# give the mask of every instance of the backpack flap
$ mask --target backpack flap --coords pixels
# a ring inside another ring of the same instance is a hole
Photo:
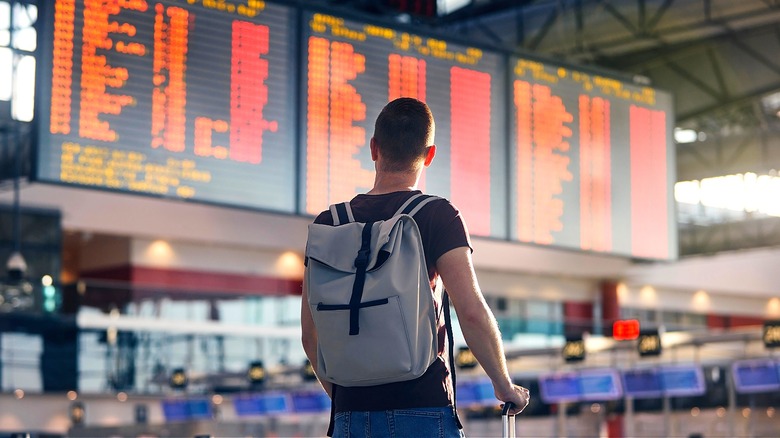
[[[348,273],[356,273],[355,259],[361,246],[362,233],[365,223],[353,222],[335,227],[321,224],[310,224],[306,252],[307,259],[316,261],[338,271]],[[401,216],[385,221],[375,222],[371,231],[372,237],[367,270],[375,269],[394,249],[396,239],[392,236],[400,231],[394,229],[395,223],[400,220],[416,225],[410,217]],[[387,254],[379,254],[383,252]]]

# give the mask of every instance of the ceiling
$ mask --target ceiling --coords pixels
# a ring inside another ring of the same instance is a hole
[[[698,131],[698,141],[677,145],[677,180],[681,181],[748,172],[777,176],[780,166],[780,0],[474,0],[452,13],[431,18],[403,14],[379,4],[420,3],[382,0],[325,1],[334,7],[354,9],[406,22],[464,40],[532,54],[567,63],[611,70],[667,91],[673,95],[677,127]],[[717,215],[705,221],[696,216],[707,212],[680,211],[680,254],[712,253],[727,250],[780,245],[780,219],[758,215]]]

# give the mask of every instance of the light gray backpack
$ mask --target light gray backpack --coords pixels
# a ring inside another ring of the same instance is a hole
[[[437,317],[427,270],[423,246],[418,227],[412,216],[429,202],[441,198],[419,194],[412,197],[388,220],[365,223],[355,222],[348,202],[330,206],[335,225],[310,224],[306,252],[307,264],[304,283],[308,293],[308,302],[318,334],[318,376],[341,386],[369,386],[414,379],[422,375],[437,357]]]

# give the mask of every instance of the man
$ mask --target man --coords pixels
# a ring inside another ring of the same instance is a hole
[[[496,397],[500,400],[514,403],[516,407],[511,413],[519,413],[528,405],[529,391],[512,383],[507,369],[500,335],[496,322],[481,293],[472,263],[470,241],[466,226],[457,209],[445,199],[433,201],[421,209],[414,217],[421,233],[432,290],[440,276],[454,307],[467,344],[492,381]],[[333,436],[461,436],[454,410],[452,384],[444,355],[446,331],[441,317],[438,332],[439,356],[421,377],[407,381],[367,387],[342,387],[321,379],[321,384],[334,402]],[[399,98],[386,105],[377,118],[370,148],[376,171],[374,186],[371,190],[352,199],[350,205],[356,222],[388,220],[406,200],[418,192],[416,187],[424,167],[430,166],[435,154],[433,117],[426,103],[410,98]],[[307,357],[317,370],[317,335],[304,287],[301,310],[303,344]],[[315,219],[315,223],[334,224],[330,211],[326,210]],[[437,309],[441,308],[442,298],[440,290],[434,297]]]

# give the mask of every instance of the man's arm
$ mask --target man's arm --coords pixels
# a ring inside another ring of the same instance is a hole
[[[308,303],[307,289],[304,284],[302,292],[301,308],[302,343],[306,355],[313,367],[316,375],[317,371],[317,333]],[[332,384],[318,377],[319,381],[328,395],[332,397]]]
[[[499,330],[493,314],[487,305],[479,287],[472,261],[470,247],[460,247],[451,250],[440,256],[435,264],[453,304],[466,342],[493,384],[496,397],[505,402],[513,402],[517,407],[513,412],[520,412],[528,405],[529,393],[527,389],[513,384],[509,375]]]

